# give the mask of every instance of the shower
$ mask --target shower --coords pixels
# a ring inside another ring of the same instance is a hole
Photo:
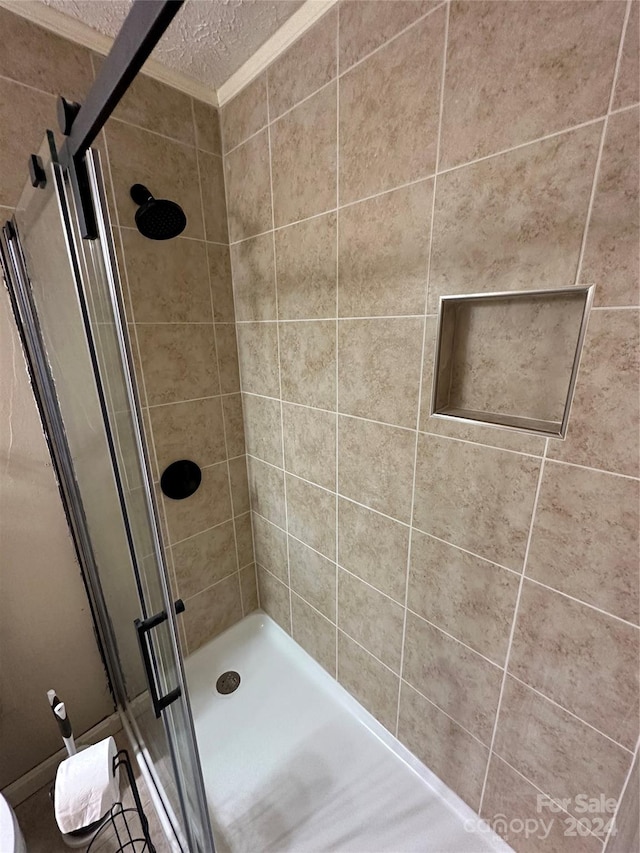
[[[155,198],[143,184],[135,184],[131,187],[130,194],[132,199],[139,207],[135,215],[136,226],[142,235],[153,240],[167,240],[178,236],[186,227],[187,219],[182,209],[177,203],[170,200]]]

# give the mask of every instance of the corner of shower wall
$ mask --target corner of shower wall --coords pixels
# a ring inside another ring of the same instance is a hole
[[[107,192],[127,322],[153,478],[157,494],[173,594],[184,599],[187,608],[179,623],[184,654],[192,652],[258,606],[248,491],[243,418],[239,378],[218,110],[142,74],[133,82],[96,144],[104,160]],[[144,238],[135,227],[136,206],[128,193],[135,182],[145,184],[154,196],[178,202],[188,217],[183,235],[163,242]],[[195,494],[179,502],[161,494],[158,479],[169,463],[184,458],[194,460],[202,470],[202,483]]]

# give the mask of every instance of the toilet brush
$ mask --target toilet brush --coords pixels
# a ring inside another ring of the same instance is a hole
[[[70,719],[67,714],[65,704],[58,697],[55,690],[48,690],[47,694],[50,706],[55,717],[66,749],[69,756],[73,755],[77,752]]]

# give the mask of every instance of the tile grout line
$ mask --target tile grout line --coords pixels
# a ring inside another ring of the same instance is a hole
[[[624,751],[633,756],[633,750],[616,740],[606,733],[567,708],[517,676],[509,672],[509,677],[552,705],[568,715]]]
[[[200,152],[197,145],[195,149],[201,214],[205,239],[205,253],[207,261],[207,276],[209,291],[209,298],[212,322],[213,341],[215,350],[216,372],[218,380],[218,390],[222,391],[222,386],[219,359],[219,350],[216,330],[211,269],[206,241],[207,234],[205,220],[205,212],[202,182],[202,174],[200,166]],[[222,425],[228,488],[232,518],[232,525],[236,562],[236,569],[238,573],[238,586],[240,602],[240,609],[243,617],[246,615],[240,578],[240,562],[236,530],[234,499],[229,462],[229,453],[224,412],[221,402]],[[191,107],[194,141],[197,133],[194,101],[191,97]],[[226,208],[226,188],[225,190],[225,210]],[[223,186],[224,184],[224,168],[223,171]]]
[[[597,192],[601,165],[607,133],[609,118],[614,100],[619,71],[622,59],[626,31],[631,9],[631,0],[627,0],[625,11],[622,24],[607,109],[603,122],[587,209],[574,282],[574,286],[579,284],[589,236],[590,224]],[[577,387],[584,360],[585,345],[589,331],[591,309],[590,308],[583,344],[578,355],[578,359],[575,369],[575,387]],[[575,402],[575,392],[569,401],[568,411],[566,413],[567,422],[569,422]]]
[[[337,501],[343,500],[396,523],[401,526],[433,539],[483,562],[496,569],[507,572],[511,575],[518,578],[522,577],[522,572],[503,565],[481,555],[468,550],[457,544],[436,536],[419,528],[397,520],[341,494],[336,492]],[[575,602],[606,617],[621,623],[635,630],[640,630],[640,625],[613,613],[534,578],[527,576],[525,580],[562,597]],[[400,606],[402,602],[382,590],[336,560],[338,567],[356,578]],[[323,558],[334,562],[328,556],[293,534],[289,536]],[[259,513],[255,513],[266,522],[284,533],[284,529],[274,522]],[[323,487],[287,472],[293,477],[311,485],[332,493]],[[419,613],[408,608],[413,613],[426,621],[430,621]],[[546,466],[552,461],[546,459]],[[433,624],[441,630],[440,626]]]
[[[569,709],[520,678],[509,673],[510,676],[543,699],[613,743],[626,752],[631,752],[631,750]],[[502,665],[498,663],[416,611],[407,607],[407,611],[456,643],[484,660],[493,667],[504,672],[507,664]],[[299,591],[293,590],[296,595],[357,644],[365,651],[397,676],[401,677],[399,671],[395,670],[379,658],[370,650],[319,610]],[[386,598],[397,606],[403,607],[399,601],[371,584],[363,578],[341,564],[336,563],[337,570],[344,572]],[[407,679],[402,676],[402,680],[427,700],[437,707],[459,726],[468,731],[461,723],[441,708]],[[289,534],[290,538],[307,548],[322,558],[331,561],[327,556],[292,534]],[[263,516],[259,517],[284,534],[284,530]],[[262,567],[286,586],[283,581],[269,569]],[[638,626],[626,622],[632,628],[638,630]],[[554,592],[559,592],[550,588]],[[484,744],[488,750],[488,745]]]
[[[481,814],[489,772],[497,731],[505,686],[508,673],[508,669],[517,620],[519,605],[524,581],[526,564],[530,548],[538,502],[540,494],[549,439],[546,439],[545,448],[545,454],[541,461],[531,514],[528,536],[523,561],[523,568],[518,587],[508,641],[503,673],[496,707],[493,730],[489,750],[489,755],[485,772],[477,814]]]
[[[626,6],[621,29],[618,47],[607,108],[607,112],[604,117],[600,140],[586,215],[576,272],[574,284],[579,284],[588,238],[589,228],[597,191],[601,165],[610,114],[612,110],[623,52],[625,36],[631,9],[632,0],[627,0]]]
[[[289,603],[289,633],[293,639],[293,615],[289,543],[289,530],[287,488],[287,477],[285,463],[284,415],[282,395],[281,360],[280,326],[276,318],[276,333],[278,376],[279,408],[280,428],[280,443],[282,458],[283,484],[283,495],[285,519],[286,553]],[[265,80],[267,115],[267,133],[269,168],[269,180],[271,207],[271,235],[275,300],[275,318],[279,317],[278,300],[278,284],[275,230],[275,203],[273,188],[273,166],[270,113],[269,74],[266,74]]]
[[[344,209],[427,181],[433,180],[436,176],[443,175],[493,159],[554,138],[572,133],[605,121],[608,117],[637,108],[639,104],[635,103],[624,107],[616,109],[580,123],[525,141],[514,146],[496,151],[478,158],[473,159],[457,165],[437,170],[431,173],[401,184],[395,185],[375,193],[341,204],[339,208]],[[274,230],[281,230],[335,212],[335,208],[330,208],[304,218],[276,226]],[[269,233],[271,228],[230,242],[235,245]],[[259,131],[251,136],[257,135]],[[266,130],[266,126],[261,129]]]
[[[609,829],[603,843],[603,850],[606,850],[608,842],[614,831],[615,824],[623,798],[630,784],[635,764],[639,760],[640,750],[640,737],[632,754],[632,757],[629,768],[624,781],[610,822],[609,823]]]
[[[122,294],[127,332],[130,336],[129,327],[132,324],[134,341],[129,340],[130,346],[135,342],[140,378],[139,398],[143,408],[149,410],[145,374],[141,353],[129,279],[129,274],[120,222],[120,215],[115,193],[107,131],[103,128],[103,136],[105,155],[110,187],[104,186],[108,194],[110,188],[113,203],[113,210],[120,246],[123,270],[119,276],[121,288],[123,275],[126,282],[127,292]],[[164,500],[156,494],[153,466],[159,474],[158,454],[150,415],[148,415],[148,438],[145,434],[144,425],[144,412],[141,412],[142,424],[142,439],[146,441],[150,467],[152,498],[156,508],[158,527],[157,534],[161,546],[162,558],[167,570],[169,588],[179,594],[172,548],[169,542],[163,543],[163,523],[169,539],[169,524]],[[185,630],[180,631],[180,625],[178,625],[178,637],[183,640],[188,654],[188,644]],[[128,322],[126,315],[127,301],[132,322]],[[134,362],[133,380],[138,384]],[[95,73],[92,56],[91,63]]]
[[[570,818],[576,820],[579,824],[585,818],[577,818],[565,810],[561,805],[561,801],[550,796],[525,776],[508,761],[497,753],[495,753],[496,757],[514,772],[518,776],[541,794],[558,805],[561,812],[565,814]],[[583,824],[589,831],[588,835],[601,840],[599,836],[593,834],[590,829],[586,824]],[[499,817],[503,817],[501,813]]]
[[[492,445],[469,439],[464,439],[421,429],[417,431],[422,435],[444,440],[457,442],[471,445],[502,453],[507,453],[538,460],[542,459],[543,454]],[[557,464],[581,469],[639,482],[640,478],[630,475],[611,470],[591,467],[579,463],[547,457],[547,462],[553,465]],[[377,420],[344,412],[337,412],[340,417],[361,421],[399,430],[413,432],[414,428]],[[282,400],[287,405],[319,411],[328,414],[335,414],[332,410],[297,402],[290,400]],[[277,402],[279,398],[257,393],[253,391],[242,391],[246,395],[272,400]],[[171,403],[155,404],[148,408],[155,408],[160,406],[193,401],[188,400]],[[387,515],[372,507],[368,507],[382,515]],[[403,524],[408,524],[390,516],[386,516]],[[232,393],[218,396],[231,396],[237,392]],[[208,398],[195,398],[199,399],[210,399]],[[544,440],[543,436],[537,436]]]
[[[256,596],[259,609],[261,605],[257,565],[255,558],[255,538],[251,494],[249,486],[249,458],[246,452],[245,427],[245,421],[243,399],[243,387],[242,372],[240,368],[240,350],[237,332],[236,311],[236,289],[234,285],[234,274],[230,240],[230,234],[228,218],[229,204],[227,174],[224,150],[224,124],[221,111],[217,109],[217,116],[219,124],[221,142],[223,182],[225,198],[225,208],[227,215],[227,235],[229,240],[228,253],[231,281],[233,308],[233,325],[235,339],[236,359],[238,366],[238,390],[226,396],[238,393],[242,415],[243,441],[245,448],[245,472],[247,480],[249,499],[249,520],[251,532],[251,546],[252,550],[255,580]],[[215,314],[214,316],[214,328],[215,326]]]
[[[338,497],[339,483],[339,333],[338,319],[339,313],[339,257],[340,235],[339,226],[340,174],[340,88],[339,81],[336,85],[336,225],[336,237],[335,250],[336,254],[335,273],[335,309],[336,313],[335,330],[335,384],[336,388],[335,437],[335,587],[335,679],[339,681],[339,635],[338,631],[339,615],[339,571],[338,567],[340,530],[339,525],[339,502]],[[336,8],[336,72],[339,73],[340,50],[340,2]]]
[[[394,735],[398,738],[400,719],[400,711],[405,654],[409,587],[410,581],[415,501],[421,414],[425,359],[427,324],[426,315],[428,308],[431,261],[437,180],[437,173],[433,180],[431,214],[429,226],[429,249],[425,274],[424,305],[422,320],[423,328],[417,403],[411,496],[409,515],[409,537],[405,575],[405,585],[402,626],[398,692],[396,707],[396,717]],[[440,153],[442,122],[444,106],[444,97],[450,11],[450,5],[447,1],[445,5],[445,17],[443,39],[437,138],[436,143],[436,172]]]
[[[267,122],[224,153],[225,156],[232,153],[245,143],[249,141],[267,128],[270,124],[274,124],[282,118],[313,97],[335,81],[337,81],[378,52],[416,26],[443,5],[446,0],[442,0],[438,5],[430,9],[383,42],[359,60],[342,71],[339,66],[339,14],[335,16],[338,20],[336,25],[338,30],[336,42],[337,46],[336,65],[336,73],[332,78],[279,114],[272,119],[267,113]],[[236,98],[254,82],[259,79],[260,75],[248,83],[228,102],[224,106],[231,104]],[[274,58],[263,72],[268,84],[269,71],[280,56]],[[287,49],[288,52],[306,33],[301,33]],[[316,21],[313,26],[320,22]]]

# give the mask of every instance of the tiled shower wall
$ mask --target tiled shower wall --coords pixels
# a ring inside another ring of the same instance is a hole
[[[600,851],[602,837],[563,835],[578,794],[619,798],[638,739],[638,2],[348,2],[335,7],[222,111],[225,172],[251,504],[261,605],[393,732],[483,816],[535,817],[538,793],[567,801],[545,843],[510,834],[515,849]],[[437,420],[429,416],[436,315],[440,294],[561,287],[594,282],[596,290],[566,441]]]
[[[218,113],[214,108],[142,75],[137,78],[107,125],[100,146],[107,162],[107,176],[112,186],[111,206],[128,322],[156,488],[159,497],[169,565],[175,594],[185,600],[186,611],[179,621],[185,651],[189,653],[257,607],[241,400],[240,396]],[[184,208],[188,224],[182,235],[169,241],[151,241],[136,231],[134,217],[137,208],[128,194],[133,183],[143,183],[156,197],[173,199]],[[195,461],[202,469],[202,484],[195,494],[180,502],[162,496],[156,484],[168,463],[185,458]]]

